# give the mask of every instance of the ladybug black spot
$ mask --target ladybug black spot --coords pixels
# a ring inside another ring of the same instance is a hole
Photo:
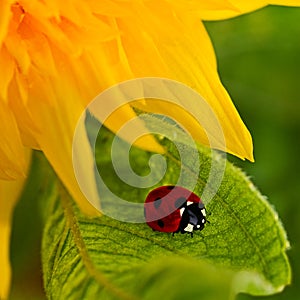
[[[156,198],[154,202],[154,206],[157,210],[159,208],[162,202],[161,198],[157,198],[157,200]]]
[[[168,191],[169,190],[172,190],[176,187],[174,186],[167,186]]]
[[[180,197],[177,199],[176,200],[174,204],[177,209],[183,207],[187,200],[185,197]]]
[[[158,220],[157,223],[160,228],[163,228],[164,226],[164,222],[162,220]]]

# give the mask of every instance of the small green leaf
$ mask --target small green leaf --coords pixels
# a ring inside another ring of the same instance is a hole
[[[198,178],[195,192],[201,195],[211,171],[212,161],[216,165],[212,175],[219,176],[218,171],[225,167],[225,172],[220,186],[215,196],[206,206],[210,223],[200,232],[195,232],[194,239],[187,235],[154,232],[145,224],[126,223],[104,216],[97,218],[88,218],[81,214],[77,207],[62,188],[48,210],[48,219],[44,234],[42,251],[45,288],[49,299],[185,299],[196,298],[207,299],[232,299],[237,292],[245,292],[257,295],[266,295],[280,291],[286,285],[290,283],[290,268],[285,251],[288,245],[284,230],[274,210],[242,172],[219,155],[200,147],[196,152],[182,136],[182,131],[169,122],[152,117],[156,120],[149,123],[163,122],[163,127],[168,131],[173,131],[180,144],[177,148],[165,138],[160,138],[160,143],[169,150],[165,156],[168,169],[157,185],[176,183],[182,166],[184,178],[187,182],[192,174]],[[113,192],[126,199],[142,203],[150,189],[144,188],[138,189],[122,182],[114,172],[109,150],[114,136],[103,128],[97,143],[97,157],[100,173],[106,184]],[[156,169],[155,165],[145,168],[151,155],[133,147],[130,154],[130,162],[132,167],[139,175],[143,176]],[[188,158],[183,166],[179,154],[183,147]],[[194,174],[195,159],[200,159],[200,174]],[[124,158],[120,148],[120,159]]]

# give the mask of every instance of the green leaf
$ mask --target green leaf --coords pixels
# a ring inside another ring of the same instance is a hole
[[[178,140],[177,148],[165,138],[158,137],[162,145],[169,149],[165,157],[168,167],[163,177],[156,185],[176,183],[182,166],[183,183],[188,184],[192,175],[197,177],[196,193],[201,195],[211,174],[217,178],[219,170],[225,169],[221,184],[213,198],[206,206],[210,223],[200,232],[195,232],[194,239],[187,235],[154,232],[145,224],[126,223],[104,216],[97,218],[88,218],[83,215],[64,190],[60,188],[55,201],[49,206],[47,223],[44,234],[42,252],[45,289],[49,299],[184,299],[195,298],[208,299],[231,299],[239,292],[245,292],[257,295],[266,295],[280,291],[286,285],[290,283],[290,268],[285,251],[288,245],[285,233],[275,211],[244,174],[219,155],[201,147],[196,151],[184,138],[182,130],[166,120],[151,116],[149,124],[173,132]],[[150,188],[135,188],[121,181],[114,172],[109,150],[114,136],[102,127],[97,144],[97,159],[101,176],[105,179],[105,184],[118,196],[137,202],[143,202]],[[139,175],[144,176],[156,170],[156,161],[148,167],[148,162],[151,154],[132,147],[130,154],[130,162],[132,167]],[[200,174],[194,174],[194,167],[196,160],[200,160]],[[183,149],[187,158],[183,164],[179,154]],[[122,161],[125,155],[120,148],[119,156]],[[214,191],[213,181],[209,190]],[[212,161],[215,167],[211,171]]]

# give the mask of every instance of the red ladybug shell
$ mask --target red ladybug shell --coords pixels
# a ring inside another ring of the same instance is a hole
[[[151,191],[148,195],[145,201],[145,215],[146,223],[154,230],[164,232],[174,232],[178,231],[180,225],[181,219],[180,208],[184,206],[188,201],[196,203],[202,202],[198,196],[192,192],[182,187],[178,186],[161,186]]]

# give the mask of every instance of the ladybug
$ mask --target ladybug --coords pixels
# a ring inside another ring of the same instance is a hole
[[[200,198],[195,194],[187,189],[179,186],[170,186],[161,186],[151,191],[146,198],[144,206],[144,211],[146,223],[155,231],[165,232],[178,233],[178,232],[191,234],[193,238],[193,231],[203,229],[206,222],[206,209]]]

